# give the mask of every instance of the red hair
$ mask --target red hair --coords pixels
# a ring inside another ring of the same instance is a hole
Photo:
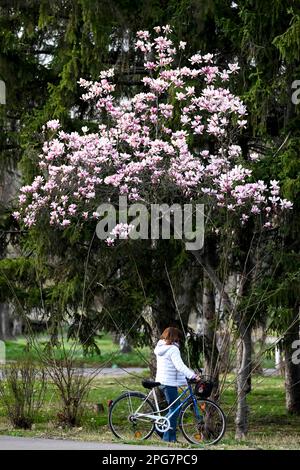
[[[160,339],[165,340],[168,345],[181,342],[182,337],[182,333],[178,328],[174,327],[167,327],[163,332],[160,338]]]

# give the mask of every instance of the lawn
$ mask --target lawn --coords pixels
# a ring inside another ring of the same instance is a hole
[[[248,396],[248,400],[250,412],[250,426],[247,440],[240,442],[234,441],[234,424],[235,402],[234,379],[233,375],[228,375],[221,401],[221,405],[227,416],[227,431],[221,442],[213,448],[222,449],[298,449],[300,445],[300,417],[287,415],[285,408],[284,383],[282,377],[263,377],[255,374],[252,381],[252,391]],[[128,375],[120,377],[105,377],[94,380],[93,385],[86,402],[84,414],[81,426],[73,429],[66,429],[58,425],[57,415],[59,411],[59,399],[53,384],[49,382],[44,406],[37,416],[32,431],[15,430],[11,428],[5,415],[3,407],[0,402],[0,433],[21,436],[32,436],[66,438],[111,442],[116,440],[108,429],[107,422],[108,404],[109,400],[115,399],[124,389],[143,390],[141,383],[141,376],[146,376],[150,373],[146,369],[140,376]],[[74,354],[77,363],[87,366],[108,367],[146,367],[150,352],[149,348],[138,348],[127,354],[120,354],[118,345],[114,343],[109,335],[105,335],[97,340],[101,354],[85,356],[81,347],[76,346]],[[14,341],[6,341],[6,357],[8,361],[15,361],[23,358],[27,348],[27,338],[21,337]],[[154,434],[145,444],[163,445]],[[42,349],[47,343],[48,338],[42,335],[37,338]],[[38,362],[39,356],[36,350],[31,350],[29,354]],[[179,435],[180,443],[183,447],[192,447]],[[65,348],[69,349],[74,347],[74,341],[66,342]],[[272,359],[267,359],[263,367],[272,367]],[[104,408],[100,414],[97,410],[97,404],[101,404]]]
[[[104,334],[101,338],[96,340],[98,346],[100,350],[101,354],[85,355],[82,347],[73,341],[71,340],[65,342],[65,349],[68,351],[72,350],[73,357],[79,365],[106,367],[147,367],[149,358],[150,351],[148,347],[140,348],[135,348],[131,353],[120,353],[118,344],[115,344],[112,340],[110,334]],[[28,345],[26,337],[19,337],[18,339],[5,342],[6,350],[6,361],[13,361],[22,360],[26,351],[27,354]],[[50,338],[44,335],[37,336],[38,349],[42,350],[46,345]],[[29,351],[29,355],[35,360],[39,360],[39,354],[37,348],[34,348]]]
[[[300,417],[290,416],[285,412],[284,393],[284,385],[282,377],[268,377],[254,376],[253,381],[253,391],[247,396],[250,407],[250,428],[247,440],[240,442],[234,441],[234,403],[233,376],[228,376],[226,389],[222,397],[221,405],[226,413],[228,422],[226,434],[220,443],[213,448],[218,449],[300,449]],[[82,426],[72,429],[66,429],[58,426],[56,418],[59,406],[58,398],[53,386],[49,383],[45,405],[37,417],[37,421],[31,431],[13,430],[10,426],[4,414],[4,410],[0,403],[0,433],[18,436],[30,436],[54,438],[66,438],[84,440],[93,440],[101,442],[112,442],[116,441],[107,426],[108,401],[115,398],[125,389],[143,390],[139,378],[128,375],[120,378],[104,378],[95,380],[86,403]],[[165,445],[155,436],[148,440],[145,444]],[[192,447],[179,435],[180,442],[178,446],[187,447]],[[95,404],[103,404],[104,410],[99,414],[96,410]],[[147,370],[142,375],[147,376]]]
[[[129,353],[124,354],[119,352],[119,346],[113,342],[110,334],[104,334],[101,338],[96,340],[97,345],[101,353],[100,355],[95,353],[93,354],[85,355],[82,346],[71,340],[65,342],[64,346],[67,352],[72,348],[72,354],[78,365],[112,367],[147,367],[150,356],[150,351],[149,347],[136,347]],[[5,341],[6,351],[6,361],[13,361],[22,360],[26,351],[27,355],[28,343],[26,337],[18,337],[17,339],[9,341]],[[41,351],[49,341],[49,337],[45,335],[37,335],[37,342]],[[265,356],[262,362],[262,367],[267,368],[275,368],[274,358]],[[35,348],[28,353],[33,359],[38,360],[40,356]]]

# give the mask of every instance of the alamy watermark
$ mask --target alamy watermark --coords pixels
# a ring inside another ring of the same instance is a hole
[[[6,349],[5,342],[0,340],[0,365],[3,364],[5,364],[6,360]]]
[[[300,340],[295,340],[292,344],[292,348],[294,351],[292,355],[292,363],[296,365],[299,365],[300,363]]]
[[[99,219],[96,229],[96,233],[99,239],[108,241],[112,241],[119,236],[119,238],[128,238],[133,240],[142,239],[149,239],[153,240],[174,238],[185,242],[186,250],[199,250],[203,247],[204,241],[204,204],[184,204],[182,205],[175,203],[171,205],[165,204],[151,204],[149,208],[145,204],[139,203],[128,203],[127,196],[120,196],[117,207],[110,203],[105,203],[98,206],[97,211],[97,216]]]
[[[2,80],[0,80],[0,104],[1,104],[5,105],[6,103],[6,89],[5,82]]]
[[[291,97],[292,102],[294,105],[298,105],[300,102],[300,80],[294,80],[291,86],[293,90],[295,90],[292,94],[292,99]]]

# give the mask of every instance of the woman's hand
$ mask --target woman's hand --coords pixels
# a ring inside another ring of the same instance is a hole
[[[200,381],[202,376],[200,375],[202,374],[196,373],[198,374],[194,373],[196,374],[190,379],[194,382],[196,382]]]
[[[202,371],[203,373],[202,369],[198,368],[200,369],[196,369],[195,372],[195,377],[194,375],[193,380],[196,380],[194,381],[199,382],[201,380],[202,376]]]

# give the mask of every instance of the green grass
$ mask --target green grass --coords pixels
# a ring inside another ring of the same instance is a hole
[[[235,396],[232,382],[234,376],[228,376],[226,389],[222,397],[221,405],[227,415],[227,431],[222,441],[213,449],[299,449],[300,443],[300,417],[287,415],[285,408],[284,383],[282,377],[266,377],[254,376],[253,381],[253,390],[248,396],[248,401],[250,408],[250,424],[248,438],[238,443],[234,438],[234,428]],[[3,408],[0,403],[0,433],[21,436],[29,436],[76,439],[81,440],[93,440],[101,442],[116,442],[107,425],[108,400],[115,399],[124,389],[142,390],[140,378],[133,377],[128,375],[120,378],[106,377],[102,379],[98,379],[94,382],[87,401],[82,425],[78,428],[72,429],[65,429],[57,425],[57,414],[59,407],[58,397],[53,385],[49,384],[45,404],[42,411],[38,415],[34,427],[31,431],[15,430],[11,428],[5,416]],[[147,445],[164,445],[157,437],[155,436],[143,443]],[[104,404],[104,412],[97,414],[94,407],[99,403]],[[180,440],[179,446],[186,447],[193,447],[186,443],[179,432],[178,436]]]
[[[262,361],[262,367],[265,368],[275,368],[275,359],[273,358],[264,357]]]
[[[300,417],[287,415],[285,408],[284,380],[280,377],[268,377],[254,376],[252,380],[252,391],[248,396],[248,402],[250,411],[249,426],[249,433],[246,441],[238,442],[234,439],[235,392],[233,383],[234,377],[228,375],[224,393],[222,396],[221,405],[227,415],[227,432],[219,445],[213,447],[219,449],[297,449],[300,445]],[[59,399],[53,384],[49,383],[44,407],[38,414],[32,431],[15,430],[11,428],[0,402],[0,433],[23,436],[32,436],[64,438],[110,442],[115,440],[108,428],[107,423],[108,401],[117,397],[125,389],[142,390],[141,380],[132,376],[127,375],[119,378],[105,377],[94,381],[86,403],[82,426],[74,429],[64,429],[58,425],[57,414],[59,410]],[[148,361],[150,353],[149,348],[142,349],[126,354],[120,354],[116,345],[108,334],[97,340],[101,355],[84,356],[82,348],[76,346],[74,354],[77,363],[92,366],[146,367],[143,357]],[[17,341],[6,341],[6,354],[7,360],[15,361],[23,358],[27,347],[26,338],[19,338]],[[164,445],[155,436],[143,444]],[[47,343],[48,337],[40,335],[38,339],[41,349]],[[95,410],[95,406],[98,402],[104,405],[104,412],[98,414]],[[265,360],[263,367],[273,367],[273,358]],[[40,355],[33,349],[30,353],[31,357],[38,361]],[[191,447],[179,434],[181,447]],[[65,344],[67,350],[74,347],[74,343],[70,341]]]
[[[96,341],[101,353],[102,354],[84,355],[83,348],[72,341],[65,341],[65,348],[68,352],[72,348],[74,358],[78,364],[84,364],[88,366],[101,366],[110,367],[114,366],[123,367],[146,367],[150,352],[148,347],[140,348],[136,348],[132,352],[124,354],[119,352],[119,346],[113,343],[110,335],[106,335]],[[26,351],[28,350],[27,339],[24,337],[19,337],[18,339],[5,342],[6,348],[6,361],[13,361],[22,360]],[[37,343],[41,351],[44,348],[48,340],[48,336],[37,336]],[[39,353],[35,347],[26,353],[34,360],[39,360]],[[57,359],[59,356],[61,351],[57,351]]]

